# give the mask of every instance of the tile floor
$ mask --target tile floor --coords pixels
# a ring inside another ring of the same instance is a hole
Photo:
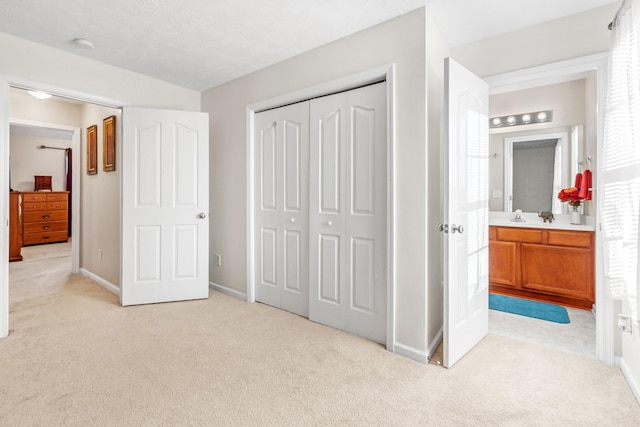
[[[570,320],[570,324],[561,324],[493,310],[489,310],[489,332],[495,334],[547,346],[575,354],[596,359],[596,323],[594,314],[590,311],[571,308],[567,308]]]

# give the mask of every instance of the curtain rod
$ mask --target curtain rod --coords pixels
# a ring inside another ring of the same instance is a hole
[[[43,149],[48,149],[65,150],[66,152],[67,148],[58,147],[54,147],[42,145],[41,145],[36,148]]]
[[[625,5],[627,1],[628,0],[622,0],[619,8],[618,9],[618,10],[614,16],[613,20],[608,24],[608,29],[611,30],[612,30],[614,26],[615,26],[619,15]]]

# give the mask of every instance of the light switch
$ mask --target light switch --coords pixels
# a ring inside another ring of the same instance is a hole
[[[500,190],[492,190],[492,198],[501,198],[502,196],[502,191]]]

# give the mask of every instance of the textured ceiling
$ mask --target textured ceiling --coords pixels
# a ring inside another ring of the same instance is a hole
[[[610,0],[318,0],[18,0],[0,0],[0,31],[153,77],[198,91],[205,90],[426,5],[449,44],[455,46],[614,2]],[[79,49],[70,42],[76,38],[86,38],[96,46],[93,50]]]

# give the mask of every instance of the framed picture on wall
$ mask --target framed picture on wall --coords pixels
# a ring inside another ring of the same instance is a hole
[[[115,150],[116,150],[115,143],[115,134],[116,136],[115,124],[116,116],[111,116],[103,119],[103,171],[115,171],[116,167]]]
[[[97,174],[98,170],[97,169],[97,125],[93,125],[87,128],[86,140],[87,146],[87,174],[90,175]]]

